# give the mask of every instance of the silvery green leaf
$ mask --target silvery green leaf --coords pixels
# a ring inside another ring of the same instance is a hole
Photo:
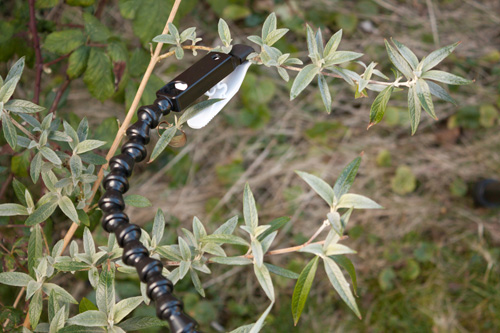
[[[141,296],[143,301],[146,305],[149,305],[151,301],[148,296],[147,293],[147,284],[143,282],[141,282],[140,285]]]
[[[83,118],[80,122],[77,129],[77,135],[80,142],[82,142],[86,140],[88,135],[89,129],[88,121],[86,117],[83,117]]]
[[[343,79],[350,85],[354,85],[353,79],[354,80],[359,81],[360,77],[357,73],[354,72],[340,67],[335,66],[331,66],[327,68],[332,71],[332,73],[338,75]]]
[[[201,237],[200,240],[205,243],[208,243],[225,244],[223,243],[230,244],[247,246],[249,245],[247,241],[246,241],[242,238],[235,235],[227,234],[211,234],[213,235],[209,235]]]
[[[299,276],[300,275],[290,270],[277,266],[268,263],[264,263],[264,264],[268,269],[271,273],[291,279],[297,279]]]
[[[178,46],[174,48],[175,56],[177,60],[181,60],[184,56],[184,49],[180,46]]]
[[[33,142],[33,141],[23,136],[17,135],[17,145],[24,148],[27,148],[32,149],[30,148],[29,147],[30,143]]]
[[[290,29],[283,28],[282,29],[278,29],[274,30],[268,34],[268,35],[264,40],[265,45],[271,46],[274,44],[286,34],[289,30]]]
[[[70,124],[65,121],[63,121],[64,132],[73,139],[72,140],[69,144],[72,149],[75,149],[79,143],[80,142],[78,136],[77,132],[72,128]]]
[[[339,234],[332,228],[329,232],[323,244],[322,250],[325,252],[329,245],[337,243],[340,238]]]
[[[307,34],[307,40],[308,50],[309,54],[308,55],[309,57],[312,61],[315,66],[319,66],[321,58],[322,58],[320,52],[318,51],[318,47],[315,36],[313,31],[308,24],[307,26],[306,24]]]
[[[424,72],[426,72],[434,67],[447,57],[447,56],[453,52],[456,47],[461,43],[457,42],[434,51],[422,60],[420,64],[421,70]]]
[[[181,254],[177,248],[171,245],[166,245],[164,246],[158,246],[155,251],[161,255],[163,257],[167,259],[175,261],[179,261],[183,259],[182,258]]]
[[[273,284],[268,268],[264,265],[260,265],[260,266],[256,263],[254,266],[254,272],[261,286],[269,299],[273,302],[275,301],[274,287]]]
[[[325,66],[330,66],[340,64],[354,60],[359,58],[363,56],[363,55],[364,54],[355,52],[347,51],[336,51],[335,53],[331,54],[325,58]]]
[[[62,163],[62,162],[55,152],[53,150],[46,146],[40,148],[40,153],[49,161],[57,165],[61,165]]]
[[[4,84],[0,89],[0,102],[7,103],[11,97],[14,92],[16,87],[19,80],[19,78],[13,78],[9,80],[4,82]]]
[[[345,245],[340,244],[336,243],[338,244],[330,244],[326,249],[325,253],[327,256],[336,255],[349,254],[353,254],[358,253]]]
[[[422,79],[418,79],[417,83],[416,84],[416,94],[420,103],[424,109],[433,119],[438,120],[437,116],[436,116],[433,103],[432,98],[429,87],[426,81]]]
[[[94,266],[92,266],[88,273],[88,278],[91,285],[94,289],[98,286],[99,280],[99,274],[97,268]]]
[[[183,238],[179,237],[178,238],[178,242],[180,250],[181,255],[183,260],[187,261],[191,260],[191,251],[188,244],[187,243]]]
[[[59,207],[68,218],[69,218],[74,222],[78,224],[79,223],[78,214],[74,205],[70,198],[66,196],[62,196],[59,201],[58,203]]]
[[[238,216],[234,216],[228,220],[217,229],[213,234],[232,234],[234,231],[238,223]]]
[[[114,313],[113,319],[115,324],[118,323],[124,318],[131,312],[141,304],[143,300],[142,296],[135,296],[137,297],[132,297],[124,299],[119,302],[115,305],[113,309]]]
[[[12,79],[16,79],[19,80],[21,76],[24,69],[25,63],[25,57],[23,56],[10,68],[9,72],[4,81],[4,83]]]
[[[92,257],[93,256],[94,256],[96,252],[95,248],[95,244],[91,233],[89,229],[86,226],[84,229],[83,240],[84,248],[84,252]]]
[[[81,158],[76,154],[73,154],[70,159],[70,167],[72,175],[75,179],[79,179],[82,174],[83,165],[82,162]]]
[[[180,278],[179,273],[179,267],[176,267],[171,273],[166,276],[174,285],[178,282]]]
[[[206,274],[211,274],[211,271],[205,263],[204,265],[204,260],[195,260],[197,261],[192,261],[191,267],[197,270]]]
[[[406,59],[401,56],[401,54],[391,46],[387,40],[385,40],[386,49],[390,60],[397,69],[399,71],[408,79],[410,79],[414,77],[413,71]]]
[[[323,56],[325,58],[326,58],[333,55],[336,51],[339,45],[342,38],[342,29],[341,29],[333,35],[327,43],[324,49]]]
[[[176,41],[179,42],[180,40],[180,36],[177,28],[173,23],[169,22],[168,25],[168,30],[171,35],[175,37]]]
[[[56,202],[48,201],[50,202],[45,203],[37,208],[34,213],[29,216],[25,222],[25,225],[30,226],[36,225],[48,219],[52,214],[56,208],[58,204]]]
[[[56,313],[59,311],[60,307],[59,302],[56,298],[55,292],[53,291],[49,294],[48,305],[48,318],[50,323],[53,319]]]
[[[412,70],[416,70],[419,62],[418,59],[414,53],[407,47],[403,44],[394,39],[391,38],[392,41],[396,47],[396,48],[403,57],[408,63],[411,66]]]
[[[192,40],[196,35],[196,27],[192,27],[185,29],[180,35],[180,43],[182,43],[186,41],[187,40]]]
[[[230,333],[249,333],[251,329],[252,329],[255,324],[247,324],[249,325],[244,325],[237,328],[231,331]]]
[[[344,301],[359,318],[362,318],[360,313],[353,295],[349,287],[349,285],[340,269],[336,263],[331,259],[327,257],[323,257],[324,264],[327,275],[334,288],[340,296]]]
[[[274,12],[272,12],[266,19],[263,24],[262,31],[262,39],[265,40],[272,31],[276,30],[277,26],[277,21],[276,16]]]
[[[107,318],[106,314],[103,312],[95,310],[88,310],[73,317],[68,319],[67,323],[71,325],[79,325],[87,327],[93,327],[106,326],[108,325]]]
[[[101,313],[106,314],[109,316],[112,312],[115,305],[114,273],[114,266],[110,267],[105,266],[102,270],[96,291],[96,300],[97,306]]]
[[[199,242],[201,238],[207,235],[206,231],[201,221],[195,216],[193,219],[192,226],[194,235],[197,242]]]
[[[387,80],[389,80],[389,77],[388,77],[380,71],[376,69],[373,69],[373,74],[378,76]]]
[[[263,253],[265,253],[268,251],[272,244],[277,234],[277,231],[274,231],[264,238],[261,242]]]
[[[89,266],[93,264],[92,258],[89,254],[83,253],[77,253],[79,254],[75,254],[75,260],[82,262],[83,262],[89,265]]]
[[[26,287],[30,281],[34,281],[34,279],[27,274],[18,272],[2,272],[4,273],[0,273],[0,283],[12,286],[15,286]]]
[[[421,105],[416,93],[416,89],[415,86],[410,86],[408,92],[408,101],[409,115],[411,127],[411,131],[412,135],[415,133],[418,127],[421,117]]]
[[[68,271],[73,272],[75,271],[86,270],[89,268],[90,264],[85,262],[74,261],[72,258],[63,256],[59,256],[56,260],[54,264],[54,268],[60,271]]]
[[[455,105],[457,105],[457,101],[452,98],[445,89],[440,86],[437,84],[431,81],[427,81],[431,94],[436,97],[440,99],[451,103]],[[19,140],[18,143],[19,145]]]
[[[286,65],[302,65],[303,63],[300,59],[296,58],[287,58],[289,59],[285,60],[283,64]]]
[[[381,92],[388,87],[386,85],[376,84],[368,84],[365,88],[372,91]]]
[[[324,54],[323,38],[321,33],[321,29],[318,28],[317,33],[316,31],[315,37],[317,48],[317,52],[319,53],[320,57]]]
[[[163,321],[155,317],[143,316],[135,316],[128,319],[118,325],[120,327],[127,332],[132,331],[140,331],[148,328],[157,327],[167,326],[168,325],[166,321]]]
[[[42,177],[46,187],[52,192],[58,192],[56,187],[55,186],[55,185],[58,181],[57,177],[51,169],[47,170],[45,167],[42,171]],[[47,164],[44,165],[47,166]]]
[[[180,263],[179,268],[179,279],[183,279],[189,270],[190,266],[191,266],[191,262],[189,261],[182,260]]]
[[[247,258],[240,256],[236,256],[238,257],[214,257],[210,258],[211,262],[227,265],[248,265],[253,263],[253,261]]]
[[[297,174],[322,198],[326,201],[329,206],[332,206],[334,199],[334,191],[331,186],[324,181],[320,178],[311,174],[304,172],[300,171],[296,171]]]
[[[61,329],[64,327],[65,321],[65,314],[66,310],[65,306],[62,306],[56,313],[50,323],[49,333],[56,333]]]
[[[337,208],[349,208],[353,207],[355,209],[379,209],[384,208],[372,200],[364,196],[356,194],[351,193],[347,193],[342,196],[339,201]]]
[[[329,212],[327,215],[328,220],[330,223],[333,229],[337,234],[341,236],[343,233],[344,229],[342,225],[341,224],[340,217],[339,213],[335,211],[336,212]]]
[[[98,148],[106,144],[106,142],[105,141],[95,140],[84,140],[86,141],[82,141],[76,145],[76,153],[79,154],[85,153]]]
[[[465,79],[465,78],[449,73],[443,71],[435,70],[429,70],[431,71],[424,72],[420,78],[432,80],[447,84],[454,85],[466,85],[472,83],[473,81]]]
[[[17,146],[17,137],[18,137],[15,126],[12,122],[10,117],[7,113],[3,112],[1,117],[2,121],[2,127],[4,134],[4,136],[9,145],[11,146],[13,150],[15,150]],[[0,103],[0,110],[2,105]]]
[[[258,223],[258,214],[254,197],[249,185],[247,181],[244,190],[243,203],[244,219],[246,226],[253,230],[257,229]]]
[[[247,39],[254,43],[259,44],[257,45],[261,46],[263,45],[263,41],[261,37],[253,35],[252,36],[248,36]]]
[[[79,252],[78,243],[75,243],[77,242],[73,240],[70,244],[70,250],[69,248],[70,254],[70,256],[73,257]]]
[[[48,135],[48,139],[50,140],[62,142],[72,142],[72,138],[64,132],[58,131],[53,131]]]
[[[349,220],[354,208],[352,207],[346,211],[341,217],[341,222],[344,229],[344,231],[346,227],[349,221]]]
[[[188,121],[188,120],[207,108],[223,99],[214,98],[212,99],[204,100],[189,107],[185,110],[178,120],[177,125],[181,125]],[[170,129],[169,127],[163,134]],[[172,127],[170,128],[174,128],[176,127]],[[175,130],[174,133],[175,135]]]
[[[299,252],[303,252],[310,253],[320,256],[322,256],[324,253],[321,244],[308,244],[308,245],[300,249],[299,248]]]
[[[221,18],[220,17],[218,24],[218,31],[219,37],[225,46],[229,46],[230,45],[232,40],[230,30],[227,23]]]
[[[181,230],[185,236],[187,240],[188,245],[194,248],[197,248],[198,244],[198,242],[195,237],[193,233],[191,231],[184,228],[181,228]]]
[[[161,209],[158,209],[154,219],[154,221],[152,233],[152,241],[157,247],[163,237],[165,225],[165,218],[163,213]]]
[[[155,42],[169,44],[177,45],[177,41],[175,37],[169,34],[163,34],[155,37],[154,37],[152,41]]]
[[[263,326],[264,326],[264,322],[269,313],[272,308],[274,304],[274,299],[265,311],[259,318],[257,322],[252,326],[249,332],[250,333],[256,333],[260,332]]]
[[[53,246],[51,254],[53,258],[56,258],[60,256],[62,252],[64,243],[64,241],[65,240],[61,239]]]
[[[28,315],[29,313],[29,321],[33,329],[36,329],[37,324],[38,324],[43,307],[42,300],[43,302],[42,290],[39,289],[33,296],[30,301],[29,306]]]
[[[205,292],[203,288],[199,277],[195,270],[192,268],[190,268],[190,276],[194,286],[198,293],[203,297],[205,297]]]
[[[11,99],[3,105],[4,109],[12,112],[19,113],[36,113],[44,110],[45,108],[33,103],[29,101],[15,99]]]
[[[256,239],[252,239],[251,246],[252,253],[254,257],[255,263],[255,265],[260,266],[258,267],[262,266],[263,262],[264,253],[263,251],[262,244]]]
[[[254,229],[252,234],[253,234],[254,237],[257,237],[261,235],[268,230],[268,229],[272,227],[269,225],[262,225],[260,226],[256,226],[258,227]]]
[[[47,294],[50,294],[53,290],[55,294],[57,299],[63,302],[65,302],[73,304],[78,304],[78,303],[70,293],[58,285],[53,283],[44,283],[42,286],[43,291]]]
[[[321,95],[323,103],[327,112],[329,113],[331,112],[332,100],[328,85],[325,78],[323,74],[319,74],[318,77],[318,85]]]
[[[225,252],[220,245],[213,243],[207,243],[202,247],[202,251],[213,255],[216,256],[226,257],[226,254]]]
[[[378,94],[371,106],[370,113],[370,122],[368,128],[378,123],[382,120],[386,110],[388,102],[390,98],[394,88],[393,86],[389,86]]]
[[[289,80],[289,75],[285,68],[279,67],[277,67],[277,69],[278,73],[282,79],[286,82],[290,81]]]
[[[29,215],[27,208],[21,205],[12,203],[7,203],[5,204],[0,204],[0,216],[14,216],[25,215]]]
[[[304,67],[299,73],[295,79],[292,86],[290,94],[290,99],[292,100],[296,98],[311,82],[318,73],[319,73],[320,69],[313,64],[309,64]]]
[[[42,131],[44,131],[49,130],[52,124],[53,118],[52,120],[53,115],[51,114],[47,114],[42,121],[41,125]]]
[[[148,207],[152,206],[151,202],[146,197],[139,195],[135,194],[131,194],[131,195],[124,196],[124,200],[126,205],[129,206],[137,207],[141,208]]]
[[[357,157],[346,166],[342,171],[340,175],[337,179],[333,188],[333,191],[336,198],[340,198],[349,191],[353,183],[358,171],[361,161],[361,157]]]
[[[365,89],[369,82],[373,73],[373,70],[377,63],[371,62],[369,66],[367,66],[363,75],[363,80],[360,80],[359,83],[358,91],[362,91]]]
[[[176,132],[177,128],[174,126],[167,128],[162,134],[156,144],[152,152],[149,162],[154,161],[160,154],[168,145],[174,136]]]

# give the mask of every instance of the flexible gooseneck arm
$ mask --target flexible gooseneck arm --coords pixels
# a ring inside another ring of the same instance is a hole
[[[125,264],[136,268],[141,281],[147,284],[147,296],[156,303],[157,315],[160,319],[167,321],[170,327],[170,331],[175,333],[196,332],[196,321],[183,312],[183,302],[173,295],[173,283],[162,275],[163,265],[161,261],[150,257],[148,249],[140,242],[141,230],[139,226],[130,222],[128,216],[124,213],[125,205],[123,195],[129,188],[128,178],[132,173],[135,164],[144,160],[147,156],[146,146],[150,140],[150,130],[157,127],[162,117],[168,115],[171,111],[178,112],[183,110],[230,73],[238,66],[244,62],[253,49],[244,45],[235,45],[229,54],[214,52],[208,54],[157,92],[157,98],[152,105],[140,107],[137,113],[138,120],[126,130],[128,141],[122,146],[121,154],[115,156],[110,160],[109,167],[110,171],[103,181],[105,192],[99,201],[99,206],[103,212],[102,226],[107,232],[115,234],[119,246],[124,249],[122,259]]]

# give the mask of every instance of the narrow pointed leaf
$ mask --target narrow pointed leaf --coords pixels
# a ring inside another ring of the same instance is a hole
[[[351,260],[345,256],[343,255],[334,255],[329,257],[335,261],[335,262],[341,266],[347,271],[351,278],[353,286],[354,293],[357,297],[357,278],[355,268]]]
[[[308,296],[317,270],[318,262],[319,257],[315,256],[305,267],[300,274],[295,286],[292,299],[292,313],[294,320],[294,325],[297,325],[305,305]]]
[[[396,48],[403,57],[408,63],[411,66],[412,70],[416,70],[419,62],[418,59],[414,53],[406,46],[398,41],[391,38],[392,41],[396,47]]]
[[[252,192],[248,183],[246,183],[244,190],[243,207],[245,224],[252,230],[256,229],[258,225],[258,214],[254,197]]]
[[[458,42],[453,44],[452,44],[439,49],[433,52],[423,59],[421,63],[421,67],[423,72],[426,72],[434,67],[447,57],[447,56],[453,52],[456,47],[461,43]]]
[[[396,50],[391,46],[387,40],[385,40],[386,49],[390,60],[397,69],[399,71],[407,78],[409,79],[413,78],[413,71],[405,58]]]
[[[333,191],[337,199],[341,197],[349,191],[353,183],[358,171],[361,161],[361,157],[357,157],[346,166],[342,171],[340,175],[336,181],[334,186]]]
[[[364,196],[356,194],[351,193],[347,193],[342,196],[339,201],[337,208],[349,208],[353,207],[355,209],[379,209],[384,208],[372,200]]]
[[[437,116],[436,116],[433,103],[432,98],[429,87],[426,81],[422,79],[419,79],[416,84],[416,93],[419,101],[424,109],[433,119],[438,120]]]
[[[436,70],[431,70],[426,72],[420,77],[423,78],[428,79],[451,85],[466,85],[472,83],[473,81],[464,78],[453,74],[442,71]]]
[[[440,99],[451,103],[455,105],[457,105],[457,101],[450,96],[446,90],[437,84],[431,81],[427,81],[431,94],[436,97]]]
[[[318,84],[320,91],[323,103],[325,107],[325,110],[329,113],[331,112],[331,108],[332,100],[328,85],[324,76],[325,75],[319,74],[318,77]]]
[[[155,146],[153,150],[150,159],[149,163],[150,162],[154,161],[163,151],[168,145],[174,136],[176,132],[177,128],[174,126],[168,128],[163,132]]]
[[[388,102],[391,96],[393,90],[393,86],[389,86],[379,93],[379,94],[375,99],[371,106],[370,115],[370,123],[368,127],[369,128],[374,125],[378,123],[382,120],[386,110]]]
[[[299,73],[295,79],[292,86],[290,93],[290,100],[294,99],[309,85],[314,78],[319,72],[319,68],[313,64],[309,64],[304,67]]]
[[[325,46],[323,55],[324,57],[325,58],[332,55],[337,49],[339,45],[342,38],[342,29],[341,29],[332,36]]]
[[[4,136],[9,145],[11,146],[13,150],[15,150],[17,146],[17,136],[16,129],[14,125],[11,120],[10,116],[6,113],[2,111],[2,129],[4,133]],[[3,103],[0,103],[0,109],[3,105]]]
[[[333,205],[334,197],[334,191],[331,186],[326,183],[325,181],[318,177],[308,173],[300,171],[295,172],[321,197],[326,201],[329,206]]]
[[[408,95],[408,100],[409,114],[412,136],[416,131],[418,127],[421,117],[421,105],[419,100],[416,94],[416,89],[413,85],[409,88]]]
[[[254,265],[254,272],[261,286],[269,299],[273,302],[275,301],[274,287],[273,284],[268,268],[264,265],[258,266],[259,265]]]

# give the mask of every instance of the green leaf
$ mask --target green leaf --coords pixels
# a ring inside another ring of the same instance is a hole
[[[55,210],[58,204],[59,203],[55,202],[50,201],[46,203],[45,203],[36,209],[33,214],[30,215],[25,222],[25,225],[30,226],[36,225],[42,222],[43,222],[49,218]]]
[[[87,12],[86,11],[83,15],[85,30],[89,37],[91,41],[96,42],[106,42],[111,36],[111,34],[107,27],[99,21],[99,19],[92,14]]]
[[[257,266],[262,266],[263,262],[263,258],[264,254],[262,244],[256,239],[252,239],[251,246],[252,253],[254,257],[256,267]]]
[[[172,246],[166,245],[164,246],[160,246],[155,249],[155,251],[163,257],[164,257],[170,260],[178,261],[182,260],[182,258],[180,252],[175,250]]]
[[[300,275],[290,270],[277,266],[268,263],[264,263],[264,264],[268,269],[270,272],[290,279],[298,279]]]
[[[141,3],[134,0],[119,0],[118,4],[119,6],[120,13],[124,19],[133,19],[139,6],[141,5]]]
[[[154,37],[152,41],[155,42],[169,44],[177,45],[177,41],[175,37],[170,34],[163,34],[155,37]]]
[[[325,78],[323,74],[319,74],[318,77],[318,84],[320,91],[323,103],[327,112],[329,113],[331,112],[332,100],[328,85]]]
[[[260,241],[261,241],[265,239],[270,234],[286,225],[290,220],[290,217],[282,217],[275,219],[268,224],[271,226],[256,238]]]
[[[5,104],[4,105],[4,109],[12,112],[23,113],[36,113],[44,110],[45,108],[43,107],[26,100],[11,99]]]
[[[394,88],[393,86],[389,86],[379,93],[379,94],[375,99],[371,106],[370,115],[370,123],[368,126],[368,128],[380,122],[384,116],[387,106],[387,104],[391,96],[392,92]]]
[[[51,52],[61,55],[67,54],[81,46],[85,44],[85,37],[81,30],[75,29],[71,29],[67,30],[59,31],[52,33],[47,36],[43,44],[43,48]]]
[[[4,134],[4,136],[9,145],[11,146],[13,150],[15,150],[17,145],[17,136],[16,129],[14,125],[11,120],[10,116],[6,113],[2,111],[2,127]],[[3,105],[3,103],[0,103],[0,109]]]
[[[36,154],[35,155],[31,161],[30,170],[30,175],[33,182],[33,183],[37,183],[41,171],[42,163],[42,156],[40,152]]]
[[[178,129],[174,126],[167,128],[162,134],[156,144],[151,154],[150,160],[149,163],[155,160],[163,151],[168,145],[174,136],[177,130]]]
[[[76,153],[78,154],[82,154],[91,151],[100,147],[106,144],[106,142],[105,141],[95,140],[87,140],[80,142],[76,147]]]
[[[66,196],[62,196],[58,202],[59,207],[67,217],[71,219],[74,222],[78,224],[79,223],[78,214],[74,205],[70,198]]]
[[[334,195],[335,197],[334,191],[331,186],[326,183],[325,181],[318,177],[308,173],[300,171],[296,171],[297,174],[322,198],[326,201],[329,206],[332,206],[334,201]]]
[[[89,327],[74,325],[64,327],[57,333],[89,333],[96,332],[103,333],[107,332],[107,331],[100,327]]]
[[[135,35],[139,37],[142,43],[146,44],[150,42],[152,38],[162,32],[165,19],[169,14],[172,8],[172,2],[166,2],[162,0],[141,0],[136,11],[132,24]]]
[[[453,85],[466,85],[472,83],[473,81],[464,78],[453,74],[442,71],[436,70],[431,70],[422,74],[421,78],[426,79],[434,80],[443,83]]]
[[[107,318],[106,314],[103,312],[94,310],[90,310],[79,314],[73,317],[68,319],[67,323],[71,325],[79,325],[89,327],[95,327],[106,326],[108,325]]]
[[[233,233],[238,223],[238,216],[235,216],[231,218],[219,227],[213,234],[225,234],[229,235]]]
[[[347,51],[337,51],[325,58],[325,66],[330,66],[347,62],[357,59],[363,56],[363,55],[364,54],[355,52]]]
[[[266,19],[263,24],[262,29],[262,39],[265,40],[269,34],[277,28],[277,22],[276,15],[273,11]]]
[[[205,100],[191,106],[187,109],[185,110],[181,116],[178,121],[178,125],[182,125],[183,124],[191,118],[198,114],[201,111],[220,101],[224,100],[215,98],[213,99]]]
[[[290,29],[283,28],[281,29],[277,29],[273,31],[268,35],[264,41],[266,45],[270,46],[274,44],[286,34],[289,30]]]
[[[114,268],[106,267],[102,271],[99,278],[99,282],[96,291],[96,300],[97,306],[100,311],[106,319],[106,314],[111,314],[115,305],[114,272]],[[74,324],[81,325],[86,325],[80,322],[71,322]],[[88,311],[80,315],[88,313],[98,312],[96,311]],[[95,326],[102,326],[100,325],[92,325]]]
[[[57,165],[61,165],[62,163],[62,162],[55,152],[50,148],[46,146],[40,148],[40,153],[49,161]]]
[[[434,104],[433,106],[432,98],[429,87],[426,81],[422,79],[418,79],[418,80],[416,84],[416,92],[418,99],[420,103],[424,109],[433,119],[438,120],[434,110]]]
[[[42,233],[41,228],[38,224],[32,230],[30,236],[28,244],[28,267],[30,274],[34,274],[33,268],[37,262],[38,258],[42,257],[43,253]]]
[[[81,46],[74,51],[70,56],[68,60],[68,67],[66,71],[69,78],[73,79],[78,77],[84,73],[87,67],[87,63],[89,58],[91,48],[86,46]]]
[[[205,292],[203,288],[199,277],[195,270],[192,268],[189,269],[190,273],[190,277],[192,281],[195,288],[199,294],[203,297],[205,297]]]
[[[361,161],[361,157],[357,157],[346,166],[342,171],[340,175],[336,181],[334,186],[333,191],[336,197],[336,198],[340,198],[349,191],[353,183],[358,171]]]
[[[409,86],[408,97],[409,117],[410,119],[412,135],[415,133],[418,127],[421,117],[421,105],[419,100],[416,94],[416,90],[414,86],[411,86],[410,88]]]
[[[49,322],[51,322],[57,312],[59,311],[60,307],[59,302],[56,297],[56,295],[54,291],[53,291],[49,294],[48,305],[48,314]]]
[[[126,320],[118,325],[121,328],[126,331],[138,331],[149,328],[156,327],[162,327],[168,325],[166,321],[163,321],[155,317],[139,316],[135,316],[131,318]]]
[[[142,296],[136,296],[138,297],[133,297],[122,300],[115,305],[113,309],[114,313],[113,319],[115,323],[118,323],[124,318],[131,312],[141,304],[143,300]]]
[[[41,314],[43,307],[42,291],[40,288],[33,296],[30,300],[28,314],[29,312],[29,320],[31,325],[34,330],[38,324]]]
[[[455,105],[457,105],[457,101],[452,98],[445,89],[440,86],[437,84],[431,81],[427,81],[431,94],[436,97],[440,99],[451,103]],[[419,100],[418,99],[415,94],[415,100]],[[414,88],[414,93],[415,93],[415,89]]]
[[[330,281],[334,288],[340,296],[356,315],[361,319],[361,315],[360,313],[353,295],[349,287],[349,285],[340,269],[337,264],[333,260],[328,257],[323,257],[324,262],[325,270]]]
[[[319,53],[318,47],[313,31],[310,26],[306,23],[307,36],[307,40],[308,52],[309,52],[308,56],[310,57],[314,64],[316,64],[321,58],[320,51]]]
[[[59,259],[54,264],[54,268],[60,271],[66,271],[64,272],[71,271],[76,271],[85,270],[89,268],[89,264],[82,262],[74,261],[70,258],[66,257],[67,258]]]
[[[323,54],[324,58],[331,57],[336,51],[339,45],[342,38],[342,34],[343,32],[341,28],[340,30],[335,33],[330,39],[325,46]]]
[[[25,194],[27,190],[26,186],[15,178],[13,178],[12,184],[14,191],[15,194],[17,198],[21,203],[22,205],[27,206],[27,203],[26,199]]]
[[[243,203],[244,219],[245,223],[251,230],[255,230],[258,225],[258,214],[254,197],[252,192],[248,183],[246,183],[244,190]]]
[[[85,72],[83,80],[92,96],[102,101],[106,100],[113,95],[115,91],[113,69],[111,61],[104,51],[98,48],[92,47],[90,53],[88,63]]]
[[[301,314],[303,310],[308,296],[317,270],[318,262],[319,257],[316,256],[307,264],[300,274],[294,288],[291,307],[292,307],[292,313],[294,320],[294,325],[296,326],[300,318]]]
[[[65,1],[67,5],[73,6],[86,7],[90,6],[94,4],[96,0],[67,0]]]
[[[218,24],[218,31],[219,37],[225,46],[229,46],[230,45],[232,40],[230,30],[226,22],[221,18],[220,17]]]
[[[85,227],[84,229],[83,240],[84,249],[84,253],[89,255],[91,258],[94,257],[95,253],[96,253],[94,240],[90,231],[89,228]]]
[[[409,64],[401,54],[393,48],[392,47],[387,40],[384,40],[389,58],[390,60],[394,65],[397,69],[399,71],[408,79],[412,79],[414,76],[413,71]]]
[[[6,203],[8,204],[0,204],[0,216],[14,216],[25,215],[29,215],[28,211],[27,211],[26,207],[23,206],[18,204],[10,203]]]
[[[313,64],[309,64],[304,67],[299,73],[295,79],[292,86],[290,94],[290,100],[294,99],[309,85],[314,78],[319,72],[321,68],[319,68]]]
[[[364,196],[356,194],[351,193],[347,193],[342,196],[339,201],[337,208],[349,208],[354,207],[354,209],[379,209],[384,208],[372,200]]]
[[[354,293],[354,295],[357,295],[357,278],[355,268],[351,260],[345,256],[343,255],[333,255],[329,257],[332,259],[346,270],[350,276],[352,281]]]
[[[178,238],[178,242],[180,251],[182,258],[184,261],[188,261],[191,260],[191,251],[188,244],[187,243],[183,238],[179,237]]]
[[[54,292],[57,298],[58,299],[64,302],[74,304],[78,304],[78,303],[70,293],[58,285],[53,283],[44,283],[42,287],[44,292],[47,294]]]
[[[154,219],[153,227],[152,232],[152,237],[156,245],[158,245],[162,239],[164,234],[165,224],[165,218],[163,213],[161,209],[158,209]]]
[[[396,47],[396,48],[403,57],[408,63],[410,66],[412,70],[416,70],[418,66],[419,61],[415,54],[406,46],[398,41],[391,38],[392,41]]]
[[[49,333],[56,333],[61,329],[64,327],[65,321],[66,307],[64,306],[58,310],[50,322]]]
[[[138,207],[140,208],[151,207],[152,203],[147,198],[140,195],[132,194],[133,195],[128,195],[124,197],[125,204],[128,206]]]
[[[413,192],[416,188],[417,182],[416,178],[411,169],[411,168],[405,165],[402,165],[397,168],[395,176],[391,180],[391,187],[394,192],[398,194],[403,195]]]
[[[225,243],[230,244],[247,246],[249,245],[247,241],[242,238],[235,235],[227,234],[211,234],[213,235],[208,235],[201,238],[200,240],[203,242],[207,243],[211,242],[219,244],[223,244]]]
[[[273,284],[268,268],[264,265],[258,266],[256,263],[254,266],[254,272],[261,286],[269,299],[273,302],[275,301],[274,287]]]
[[[444,47],[435,51],[434,51],[422,60],[419,67],[421,67],[422,71],[422,72],[426,72],[434,67],[447,57],[447,56],[453,52],[456,47],[461,43],[459,42],[452,44]]]
[[[2,272],[4,273],[0,273],[0,283],[12,286],[26,287],[30,281],[34,281],[34,279],[27,274],[18,272]]]
[[[250,333],[256,333],[260,332],[264,324],[264,321],[268,315],[274,304],[274,301],[271,302],[271,303],[265,311],[259,318],[257,322],[252,326],[249,332]]]
[[[253,261],[247,258],[239,256],[235,257],[214,257],[210,258],[211,262],[227,265],[246,265],[251,264],[254,262]]]

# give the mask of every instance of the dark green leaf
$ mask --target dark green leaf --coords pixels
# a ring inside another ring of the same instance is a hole
[[[429,87],[426,81],[422,79],[418,79],[417,83],[416,84],[416,92],[418,99],[420,103],[424,109],[433,119],[438,120],[438,119],[435,113],[432,98]]]
[[[264,263],[264,264],[268,269],[270,272],[290,279],[298,279],[300,275],[290,270],[280,267],[268,263]]]
[[[119,0],[118,4],[121,15],[126,19],[133,19],[135,15],[137,10],[141,4],[141,3],[135,0]]]
[[[48,219],[52,214],[56,208],[57,206],[57,202],[47,202],[36,209],[34,213],[30,215],[26,221],[25,220],[25,225],[30,226],[36,225]]]
[[[2,127],[4,134],[4,136],[9,145],[11,146],[14,151],[17,145],[17,136],[16,129],[14,125],[11,120],[10,116],[6,113],[2,111]],[[3,103],[0,103],[0,106],[3,106]]]
[[[84,81],[91,94],[96,98],[102,101],[106,100],[114,94],[114,79],[111,62],[109,58],[101,49],[95,47],[91,49],[86,71],[85,69]]]
[[[167,128],[162,134],[156,144],[153,150],[150,158],[150,162],[154,161],[163,151],[168,145],[174,136],[177,130],[178,129],[174,126]]]
[[[81,30],[73,29],[69,29],[71,30],[66,30],[54,32],[48,35],[45,40],[43,47],[47,50],[51,52],[63,55],[67,54],[81,46],[85,43],[85,38]]]
[[[166,321],[163,321],[155,317],[139,316],[134,317],[126,320],[118,325],[121,328],[126,331],[138,331],[149,328],[154,327],[162,327],[168,325]]]
[[[409,87],[408,95],[408,99],[409,115],[411,126],[412,135],[415,133],[418,127],[421,117],[421,105],[419,100],[416,94],[416,90],[414,86]]]
[[[263,232],[263,233],[258,236],[258,240],[261,241],[263,240],[269,235],[273,232],[281,228],[287,224],[290,220],[290,217],[282,217],[275,219],[269,223],[270,227]]]
[[[389,86],[379,93],[379,94],[375,99],[371,107],[370,114],[370,123],[368,126],[368,128],[380,122],[384,115],[386,110],[387,104],[391,96],[393,90],[393,86]]]
[[[302,271],[299,276],[294,289],[291,306],[292,310],[292,314],[294,319],[294,325],[297,325],[303,310],[313,282],[316,273],[318,262],[319,257],[315,256],[306,266]]]
[[[335,261],[335,262],[341,266],[347,271],[351,278],[353,286],[354,293],[357,297],[357,278],[355,268],[351,260],[344,255],[333,255],[329,257]]]
[[[152,206],[151,202],[147,198],[140,195],[136,195],[132,194],[133,195],[128,195],[124,197],[125,203],[128,206],[143,208]]]
[[[91,41],[98,42],[106,42],[109,37],[111,36],[110,32],[106,26],[100,22],[98,18],[97,18],[92,14],[87,12],[83,14],[85,30],[89,37]]]
[[[30,301],[29,306],[29,320],[31,325],[34,330],[38,324],[41,314],[43,308],[42,299],[43,301],[42,295],[42,291],[40,288],[33,296]]]
[[[66,72],[69,78],[73,79],[78,77],[84,73],[86,69],[89,56],[90,52],[90,47],[85,46],[81,46],[75,50],[70,56],[68,62],[68,67]]]
[[[172,8],[172,2],[170,1],[166,2],[162,0],[144,0],[140,2],[140,6],[137,8],[133,22],[133,28],[134,32],[140,39],[143,44],[149,43],[153,37],[161,33],[164,26],[165,17],[168,17],[169,13]]]
[[[340,175],[336,181],[334,186],[333,191],[338,201],[344,194],[345,194],[349,191],[353,183],[358,171],[361,161],[361,157],[357,157],[346,166],[342,171]]]

